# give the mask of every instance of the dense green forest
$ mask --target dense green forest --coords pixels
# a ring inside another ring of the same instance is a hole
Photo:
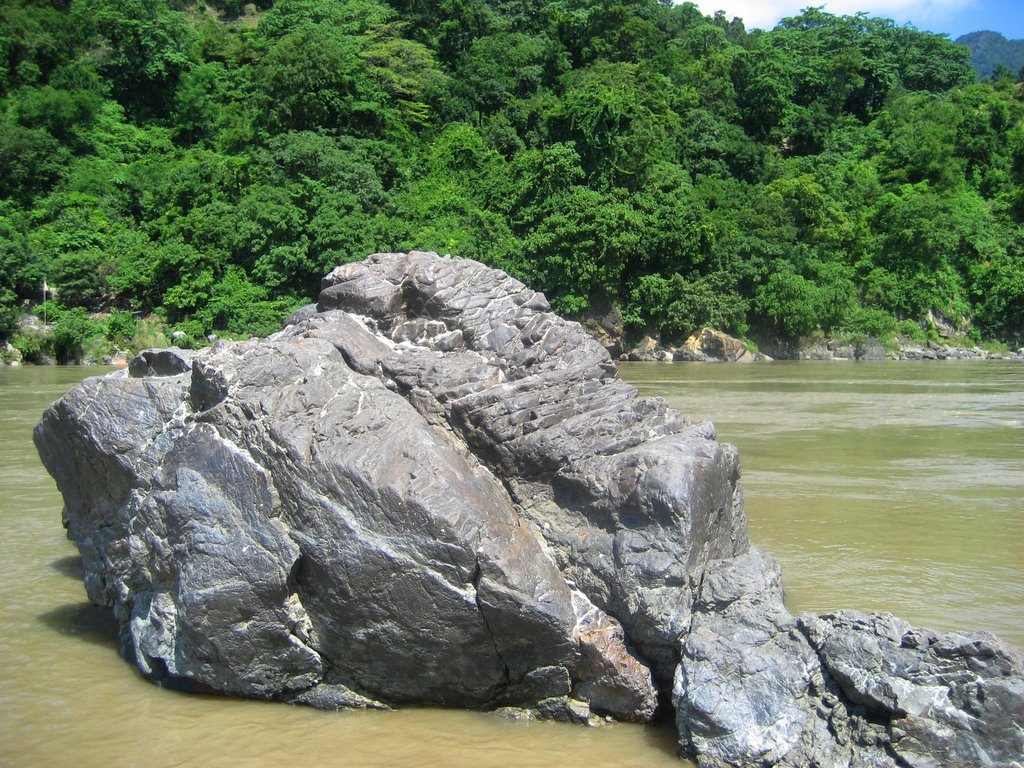
[[[968,50],[945,38],[863,15],[837,16],[812,8],[769,31],[746,31],[741,20],[705,16],[693,5],[641,0],[260,0],[6,0],[0,8],[0,333],[32,357],[44,343],[65,358],[91,333],[126,339],[140,316],[154,315],[196,344],[208,334],[268,333],[292,309],[316,296],[320,277],[335,266],[383,250],[429,249],[472,257],[501,267],[546,293],[558,311],[576,315],[618,306],[627,329],[681,337],[706,324],[758,340],[788,340],[814,333],[877,336],[922,333],[929,315],[948,318],[975,338],[1018,339],[1024,328],[1024,102],[1015,73],[975,84]],[[39,304],[44,279],[55,292],[47,307],[55,338],[45,342],[15,328],[25,303]],[[110,311],[102,325],[86,313]]]

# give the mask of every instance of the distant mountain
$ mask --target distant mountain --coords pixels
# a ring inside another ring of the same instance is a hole
[[[993,69],[997,64],[1003,64],[1016,76],[1024,65],[1024,40],[1009,40],[1000,33],[991,31],[979,31],[966,34],[956,39],[956,43],[966,46],[971,50],[973,65],[979,80],[992,75]]]

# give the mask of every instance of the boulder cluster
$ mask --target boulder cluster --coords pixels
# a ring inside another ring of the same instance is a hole
[[[626,352],[621,353],[619,357],[622,361],[637,362],[771,362],[772,358],[749,347],[746,342],[706,326],[677,346],[667,345],[654,336],[644,336]]]
[[[674,708],[681,752],[708,766],[791,766],[1020,765],[1024,747],[1024,655],[989,634],[934,633],[886,616],[848,612],[794,617],[783,606],[780,568],[749,544],[736,449],[717,441],[711,424],[690,422],[659,399],[645,399],[621,379],[606,350],[580,326],[554,315],[544,297],[503,273],[472,261],[416,252],[376,255],[325,276],[318,302],[294,314],[276,335],[199,350],[150,350],[134,358],[126,371],[84,381],[46,411],[34,434],[38,451],[64,496],[64,523],[82,553],[88,596],[116,612],[123,654],[160,685],[340,708],[425,704],[480,708],[572,721],[650,721],[658,708]]]

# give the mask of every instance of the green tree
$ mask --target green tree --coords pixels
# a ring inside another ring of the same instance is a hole
[[[754,307],[758,314],[767,320],[771,329],[782,337],[792,339],[808,335],[816,328],[818,316],[818,293],[814,284],[788,267],[784,267],[771,275],[765,284],[758,289],[754,298]]]
[[[305,301],[286,296],[275,299],[271,299],[266,289],[250,280],[240,268],[233,266],[228,268],[224,276],[212,286],[209,300],[195,318],[200,321],[205,332],[215,331],[235,335],[249,334],[263,336],[280,329],[283,319]]]
[[[423,44],[400,36],[407,25],[393,23],[372,28],[366,35],[361,56],[365,60],[367,73],[394,101],[404,122],[411,127],[421,129],[429,125],[432,118],[431,102],[435,100],[447,83],[447,77],[438,67],[434,53]]]
[[[260,65],[257,80],[260,88],[259,101],[264,125],[273,133],[294,130],[313,130],[369,136],[383,128],[389,117],[386,107],[386,94],[369,76],[362,54],[364,45],[358,36],[342,34],[327,26],[303,26],[275,41]]]
[[[637,188],[643,183],[650,168],[659,161],[675,160],[674,138],[680,133],[679,117],[668,107],[668,79],[636,64],[598,62],[588,68],[571,72],[563,78],[565,91],[558,114],[565,137],[577,141],[584,169],[598,185]]]
[[[30,204],[35,197],[52,189],[61,177],[71,156],[71,151],[45,130],[40,128],[27,128],[9,123],[0,127],[0,166],[5,170],[0,176],[0,193],[5,198],[16,200],[24,204]]]
[[[624,318],[625,323],[634,327],[656,329],[664,338],[684,340],[705,326],[741,335],[747,331],[747,315],[750,304],[739,293],[732,277],[724,272],[714,272],[705,276],[695,274],[687,279],[677,273],[668,278],[655,274],[646,275],[639,279],[630,292]]]
[[[976,266],[973,277],[973,291],[978,298],[976,320],[981,331],[999,338],[1015,340],[1019,343],[1024,340],[1024,256],[1019,239],[1010,252]]]
[[[484,112],[495,112],[515,99],[527,99],[536,94],[541,88],[554,86],[559,76],[568,69],[569,64],[563,50],[550,38],[511,32],[502,32],[477,39],[459,61],[457,74],[452,83],[455,93],[475,109]]]
[[[166,93],[172,92],[180,75],[194,63],[190,55],[189,30],[181,14],[173,10],[166,0],[71,0],[70,12],[73,23],[96,41],[93,49],[98,69],[112,84],[115,97],[132,112],[141,116],[166,114]]]
[[[791,338],[812,330],[874,333],[915,326],[933,309],[1008,339],[1018,332],[1020,232],[1024,219],[1024,101],[1007,77],[972,84],[965,50],[944,38],[863,14],[840,17],[812,7],[766,31],[747,32],[741,20],[655,0],[392,0],[258,0],[253,11],[236,0],[9,0],[0,10],[0,333],[9,335],[23,301],[34,301],[45,276],[69,307],[159,313],[198,341],[212,331],[234,335],[273,327],[284,309],[315,294],[323,272],[376,250],[432,247],[496,263],[549,293],[558,308],[571,313],[616,302],[632,323],[684,335],[700,324]]]
[[[575,186],[554,196],[533,213],[534,218],[522,228],[522,255],[515,265],[517,273],[525,276],[530,283],[544,290],[556,310],[570,314],[582,312],[595,303],[620,296],[625,266],[641,257],[644,217],[627,201],[610,194],[597,192],[586,187]]]

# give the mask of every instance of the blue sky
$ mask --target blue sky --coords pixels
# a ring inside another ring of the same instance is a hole
[[[999,32],[1011,39],[1024,39],[1024,2],[1017,0],[770,0],[759,2],[744,0],[694,0],[703,12],[710,15],[720,8],[726,12],[727,17],[739,16],[743,19],[747,28],[771,28],[780,18],[798,14],[803,7],[824,5],[827,11],[840,15],[853,14],[863,10],[871,16],[890,18],[900,24],[909,22],[921,30],[947,34],[954,39],[971,31],[990,30]]]

